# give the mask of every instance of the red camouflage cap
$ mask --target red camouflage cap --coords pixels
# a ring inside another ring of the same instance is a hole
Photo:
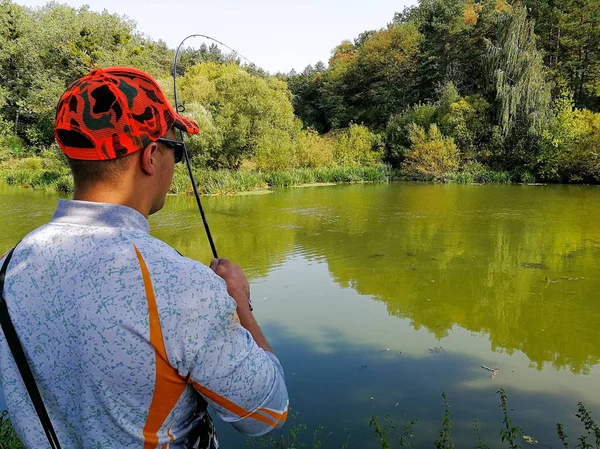
[[[126,67],[111,67],[103,69],[94,69],[87,75],[70,84],[57,105],[55,124],[55,139],[68,158],[83,160],[107,160],[122,157],[140,150],[166,134],[171,127],[175,127],[189,134],[199,133],[199,127],[194,121],[178,114],[169,103],[159,85],[150,75],[137,69]]]

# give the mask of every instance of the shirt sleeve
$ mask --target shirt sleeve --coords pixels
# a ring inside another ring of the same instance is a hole
[[[287,418],[289,404],[283,369],[276,355],[259,348],[249,332],[241,326],[236,310],[238,304],[228,295],[225,282],[207,267],[201,266],[196,273],[196,286],[185,293],[187,306],[184,315],[179,321],[180,342],[185,343],[185,348],[180,348],[181,357],[177,368],[181,374],[187,370],[191,384],[211,405],[222,420],[229,423],[240,433],[250,436],[261,436],[276,428],[281,427]]]

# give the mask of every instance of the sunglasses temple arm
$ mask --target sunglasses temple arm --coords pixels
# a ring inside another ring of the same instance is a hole
[[[217,250],[216,249],[204,210],[202,206],[196,183],[193,174],[190,159],[184,139],[183,132],[179,129],[180,136],[180,140],[183,145],[183,151],[191,182],[194,193],[208,239],[214,258],[218,258]]]

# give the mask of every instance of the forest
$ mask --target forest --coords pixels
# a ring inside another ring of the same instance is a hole
[[[271,74],[209,43],[183,50],[178,61],[178,96],[186,112],[200,124],[201,133],[186,140],[194,168],[214,177],[211,173],[261,173],[353,170],[352,181],[379,170],[385,178],[458,182],[553,182],[596,183],[600,181],[600,3],[596,0],[529,0],[511,2],[503,0],[424,0],[397,13],[379,30],[368,30],[332,49],[329,61],[311,64],[301,72]],[[133,66],[152,74],[172,99],[173,48],[138,31],[135,22],[127,17],[52,2],[43,7],[31,9],[8,0],[0,0],[0,177],[9,183],[26,184],[30,176],[55,182],[69,172],[54,139],[53,124],[56,102],[68,84],[94,67]],[[255,177],[256,183],[269,182],[268,177]],[[68,181],[59,190],[69,190]]]

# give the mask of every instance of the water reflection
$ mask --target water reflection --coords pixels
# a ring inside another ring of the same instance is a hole
[[[508,389],[514,422],[539,440],[541,447],[556,447],[555,422],[559,421],[565,424],[567,433],[572,435],[581,430],[574,417],[576,405],[571,394],[565,391],[533,391],[511,386],[502,380],[491,380],[487,374],[477,369],[478,357],[449,352],[433,355],[427,351],[418,356],[386,351],[348,338],[334,329],[322,328],[321,333],[327,336],[331,353],[316,350],[310,341],[289,333],[286,328],[273,324],[265,326],[265,331],[276,344],[276,350],[287,370],[287,381],[296,418],[291,419],[284,430],[289,431],[290,426],[300,423],[307,425],[308,429],[300,439],[310,443],[314,430],[323,425],[323,448],[338,448],[347,441],[352,448],[377,447],[369,425],[371,416],[389,416],[397,422],[414,418],[418,420],[414,428],[414,447],[431,447],[441,423],[443,411],[441,392],[446,391],[451,401],[453,437],[456,447],[476,447],[477,441],[471,425],[476,417],[481,423],[485,441],[493,448],[504,447],[498,434],[503,421],[495,392],[500,386]],[[244,447],[244,438],[219,421],[217,425],[223,447]]]
[[[499,431],[502,420],[495,391],[504,387],[509,394],[515,422],[544,445],[555,446],[554,423],[563,422],[571,435],[580,430],[573,417],[577,401],[583,400],[595,411],[600,405],[600,387],[598,375],[578,376],[567,370],[531,367],[528,356],[518,350],[512,353],[491,351],[487,332],[472,333],[454,324],[441,341],[426,328],[414,330],[414,321],[389,314],[387,305],[384,301],[373,302],[352,288],[341,288],[331,277],[327,261],[308,260],[296,255],[263,279],[255,280],[253,287],[256,297],[256,313],[285,368],[294,410],[300,413],[296,422],[307,424],[310,430],[324,425],[327,447],[337,448],[351,435],[351,447],[363,448],[376,446],[367,423],[372,415],[387,416],[400,420],[403,414],[420,420],[415,428],[416,447],[430,447],[442,420],[441,392],[446,391],[451,399],[453,427],[457,447],[475,447],[475,436],[471,427],[474,418],[480,419],[490,447],[500,447]],[[242,447],[243,439],[226,426],[220,425],[223,441],[227,447]],[[497,378],[492,379],[489,372],[481,368],[483,364],[500,368]]]
[[[600,191],[594,187],[455,186],[402,184],[380,185],[295,189],[264,196],[209,198],[205,201],[219,251],[241,263],[254,279],[262,278],[295,254],[301,254],[311,260],[325,260],[334,281],[343,288],[351,288],[385,303],[391,315],[410,319],[414,329],[425,328],[438,338],[444,338],[455,325],[470,331],[487,333],[494,351],[523,351],[535,367],[541,370],[545,363],[586,375],[600,359],[600,340],[596,337],[600,323],[600,305],[596,300],[600,291],[600,211],[595,207]],[[210,257],[204,234],[191,198],[171,198],[167,212],[153,223],[153,232],[190,256],[206,260]],[[186,230],[174,233],[172,225],[179,222]]]
[[[594,371],[600,360],[600,311],[599,294],[600,230],[599,189],[595,187],[452,186],[415,184],[379,184],[284,190],[269,195],[203,198],[219,253],[241,264],[249,275],[258,317],[286,368],[294,407],[301,412],[299,422],[327,427],[329,447],[337,447],[352,433],[353,447],[369,447],[368,420],[372,414],[401,416],[404,411],[420,419],[417,436],[431,443],[442,416],[440,393],[447,390],[452,403],[454,433],[464,439],[457,447],[475,446],[470,424],[475,416],[483,423],[490,442],[496,441],[501,420],[494,391],[505,386],[516,412],[515,421],[542,443],[553,444],[554,422],[573,423],[576,401],[583,400],[593,407],[600,406],[600,378]],[[209,262],[210,251],[193,197],[169,197],[165,210],[150,219],[152,233],[192,258]],[[0,251],[6,250],[30,230],[50,219],[57,198],[37,193],[1,189]],[[224,445],[239,448],[244,440],[224,430]],[[492,380],[481,364],[501,368],[498,377]],[[444,348],[438,353],[429,351],[436,346]]]
[[[315,217],[308,233],[303,226],[299,231],[298,242],[310,252],[322,252],[334,277],[343,286],[351,286],[362,294],[371,295],[386,303],[390,314],[411,319],[415,329],[425,327],[440,339],[456,324],[467,330],[488,333],[494,350],[523,351],[539,369],[548,361],[558,368],[568,366],[577,372],[586,373],[600,358],[600,342],[596,336],[600,320],[598,263],[600,259],[600,224],[598,211],[591,206],[599,190],[582,188],[572,191],[562,188],[532,189],[490,186],[483,188],[452,186],[402,186],[386,190],[384,195],[355,195],[364,198],[362,206],[353,198],[346,203],[343,199],[331,202],[332,215],[340,217],[331,233],[332,225]],[[350,220],[349,211],[363,218]]]

